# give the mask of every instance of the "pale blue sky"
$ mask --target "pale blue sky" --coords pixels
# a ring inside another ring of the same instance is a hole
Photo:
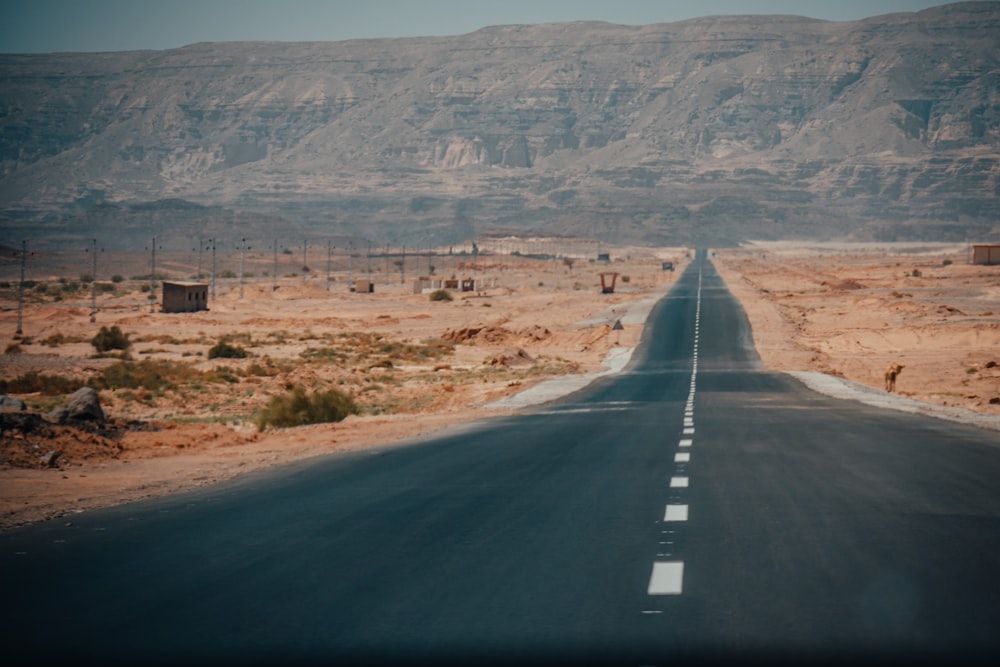
[[[924,0],[494,0],[485,3],[477,0],[0,0],[0,53],[75,51],[108,51],[173,48],[201,41],[263,40],[272,41],[334,41],[354,38],[447,35],[471,32],[487,25],[593,20],[633,25],[677,21],[700,16],[726,14],[790,14],[842,21],[895,12],[915,11],[947,2]]]

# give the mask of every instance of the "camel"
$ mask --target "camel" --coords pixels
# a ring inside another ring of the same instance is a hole
[[[903,365],[896,363],[890,363],[885,372],[885,387],[887,392],[893,392],[895,388],[896,379],[904,367]]]

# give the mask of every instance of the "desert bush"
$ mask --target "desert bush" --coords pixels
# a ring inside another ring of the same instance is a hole
[[[145,359],[138,362],[122,361],[105,368],[100,375],[91,382],[97,389],[136,389],[141,388],[151,391],[157,391],[174,388],[179,384],[196,381],[200,374],[196,370],[185,364],[163,360]]]
[[[90,342],[100,354],[112,350],[128,350],[131,345],[128,336],[117,325],[113,325],[110,329],[103,325],[99,331]]]
[[[71,342],[78,342],[60,333],[55,333],[39,341],[42,346],[55,347]]]
[[[443,289],[439,289],[434,291],[430,293],[429,298],[432,301],[436,301],[449,302],[454,299],[448,291]]]
[[[300,353],[300,357],[304,359],[314,360],[328,362],[346,362],[348,358],[348,353],[333,347],[314,348],[310,347]]]
[[[953,260],[949,259],[945,259],[941,262],[943,266],[949,266],[953,264]]]
[[[922,275],[921,270],[914,268],[911,273],[912,277],[921,277]]]
[[[111,278],[112,283],[121,283],[124,281],[124,277],[120,274],[114,274]]]
[[[302,386],[297,385],[286,394],[272,397],[257,418],[258,429],[262,431],[268,426],[281,427],[291,427],[309,424],[338,422],[350,415],[358,413],[358,409],[352,397],[336,389],[308,394]]]
[[[429,338],[418,344],[393,341],[380,342],[373,351],[399,360],[412,361],[420,361],[430,359],[437,359],[452,353],[454,349],[454,343],[437,338]]]
[[[7,345],[4,351],[4,354],[21,354],[23,351],[20,343],[15,342]]]
[[[245,358],[250,355],[244,348],[233,345],[224,340],[220,340],[208,351],[208,359],[221,358]]]
[[[248,377],[273,377],[279,374],[282,370],[281,366],[272,365],[270,361],[267,361],[262,364],[257,362],[253,362],[246,368],[244,373]]]
[[[38,393],[48,396],[62,395],[72,393],[84,385],[82,381],[62,376],[58,376],[41,374],[36,371],[30,371],[12,380],[0,380],[0,393],[10,393],[19,394]]]
[[[204,380],[207,382],[219,384],[233,384],[237,383],[241,380],[232,370],[221,368],[204,374]]]

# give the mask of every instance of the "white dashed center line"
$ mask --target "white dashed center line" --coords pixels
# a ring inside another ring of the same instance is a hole
[[[688,505],[684,504],[685,505],[667,505],[665,510],[664,521],[668,522],[675,521],[688,521]]]
[[[683,578],[684,562],[654,562],[648,588],[648,595],[681,595],[683,588]]]
[[[683,590],[684,561],[654,561],[647,592],[650,596],[681,595]],[[698,347],[700,328],[702,277],[699,269],[698,287],[695,313],[692,369],[689,394],[685,406],[682,435],[693,436],[695,432],[694,415],[694,404],[698,366]],[[689,504],[669,504],[665,506],[663,522],[688,522]],[[689,476],[672,476],[670,480],[670,489],[685,489],[689,487]],[[691,461],[690,451],[675,452],[674,459],[675,464],[685,464]],[[686,437],[679,440],[678,447],[682,449],[692,448],[693,437]],[[661,551],[673,551],[673,546],[663,549],[661,545],[674,545],[674,540],[660,541]],[[641,612],[645,614],[663,613],[654,610]],[[657,556],[671,556],[671,553],[658,553]],[[684,472],[679,467],[677,472]]]

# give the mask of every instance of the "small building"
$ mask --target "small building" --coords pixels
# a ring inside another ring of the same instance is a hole
[[[357,279],[352,287],[352,291],[358,293],[374,293],[374,283],[367,279]]]
[[[422,294],[442,288],[442,281],[439,279],[434,279],[425,276],[421,276],[414,281],[413,288],[413,294]]]
[[[980,245],[973,245],[973,254],[972,263],[980,265],[995,265],[1000,264],[1000,245],[992,245],[982,244]]]
[[[609,294],[614,293],[616,281],[618,274],[617,272],[603,272],[598,275],[600,275],[600,279],[602,291],[603,294]]]
[[[208,309],[207,301],[208,287],[207,283],[189,282],[173,282],[163,281],[162,286],[162,312],[169,313],[194,312]]]
[[[608,253],[598,253],[597,257],[597,261],[606,262],[610,262],[610,254]]]

